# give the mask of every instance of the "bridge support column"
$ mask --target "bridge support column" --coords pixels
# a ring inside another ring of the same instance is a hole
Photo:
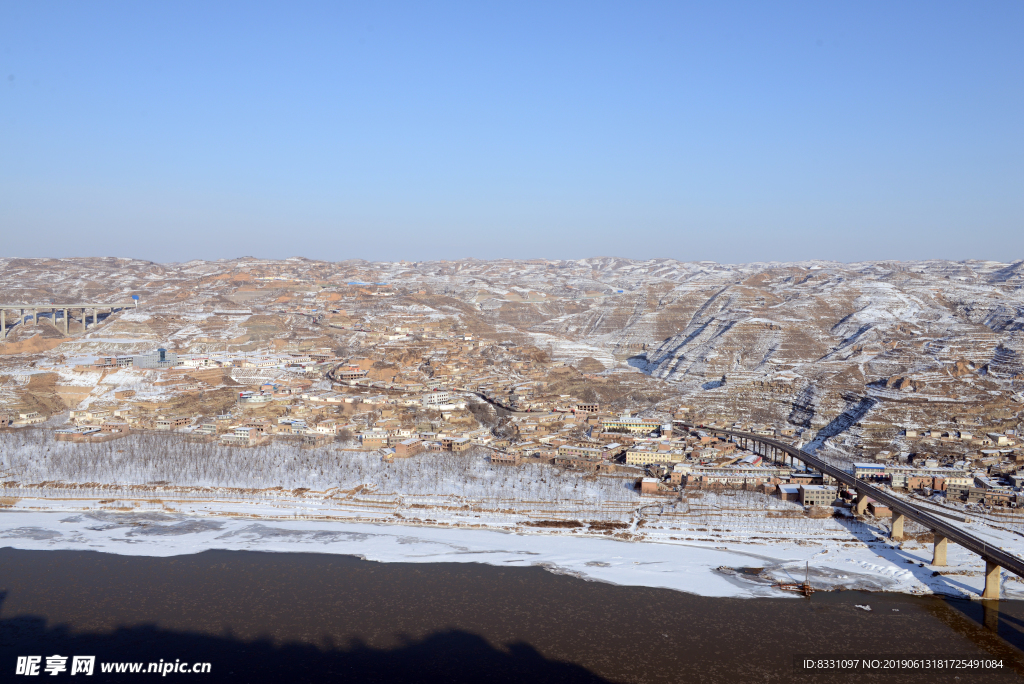
[[[64,334],[67,335],[69,334],[68,315],[68,310],[66,307],[63,311],[63,322]]]
[[[934,534],[934,539],[933,560],[931,565],[936,566],[947,566],[947,549],[948,539],[938,534]]]
[[[868,497],[864,494],[858,492],[856,502],[854,507],[856,515],[863,515],[866,511],[867,505],[867,501]]]
[[[993,562],[986,561],[985,582],[985,587],[982,596],[983,599],[991,599],[998,600],[1000,597],[1000,583],[1001,567]]]
[[[83,306],[81,316],[82,314],[82,325],[81,332],[85,333],[87,322],[86,324],[87,318],[87,311]]]
[[[6,310],[0,308],[0,338],[5,340],[6,336],[6,322],[5,318]]]
[[[32,309],[30,315],[32,320],[33,326],[38,325],[38,310],[36,309]]]
[[[894,511],[893,514],[891,539],[898,541],[902,541],[904,538],[904,526],[905,516],[902,514]]]

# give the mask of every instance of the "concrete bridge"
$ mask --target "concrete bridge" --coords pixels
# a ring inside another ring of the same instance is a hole
[[[29,321],[38,326],[40,313],[49,313],[47,319],[53,326],[67,335],[73,334],[72,329],[73,313],[80,310],[80,332],[85,332],[89,326],[88,317],[90,310],[92,314],[92,326],[97,323],[100,312],[109,313],[134,306],[134,303],[128,304],[93,303],[83,302],[81,303],[59,304],[50,303],[40,304],[0,304],[0,339],[5,341],[9,329],[7,324],[9,314],[13,315],[11,327],[19,323],[26,326]],[[58,312],[61,313],[62,325],[58,325]]]
[[[1024,579],[1024,561],[951,524],[936,515],[857,478],[853,474],[835,467],[802,450],[770,437],[731,430],[692,425],[681,421],[673,421],[688,429],[699,428],[711,434],[732,437],[741,445],[774,460],[792,463],[798,460],[856,492],[857,496],[854,506],[857,514],[865,513],[868,497],[885,505],[893,511],[892,540],[902,540],[905,519],[909,519],[931,530],[934,535],[932,565],[940,567],[947,565],[947,546],[950,540],[981,556],[986,561],[985,587],[982,599],[1000,599],[1000,571],[1003,567]]]

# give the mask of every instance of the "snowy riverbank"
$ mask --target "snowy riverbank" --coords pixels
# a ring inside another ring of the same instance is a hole
[[[6,510],[0,511],[0,546],[37,550],[90,550],[129,555],[164,556],[191,554],[213,549],[347,554],[378,562],[476,562],[507,567],[538,566],[593,581],[666,588],[707,596],[752,597],[785,595],[764,579],[724,573],[717,568],[764,568],[762,575],[778,581],[801,581],[808,566],[812,585],[822,589],[862,589],[920,594],[939,593],[961,597],[976,596],[983,586],[980,564],[973,555],[950,546],[950,566],[936,576],[928,565],[931,550],[923,544],[901,549],[881,542],[852,545],[838,542],[806,543],[799,539],[700,542],[664,539],[640,542],[576,535],[560,530],[539,530],[528,533],[418,525],[376,524],[283,518],[281,509],[266,510],[266,517],[202,516],[151,511],[97,512]],[[1004,580],[1004,596],[1024,599],[1024,583]]]
[[[840,508],[832,515],[812,515],[799,504],[749,490],[689,491],[670,497],[642,497],[632,476],[578,473],[544,465],[494,466],[483,453],[423,455],[390,463],[371,453],[347,451],[337,446],[311,451],[284,442],[251,449],[234,449],[148,434],[105,443],[75,444],[42,439],[34,433],[9,434],[0,456],[0,545],[38,549],[94,549],[124,554],[173,555],[212,549],[247,549],[351,554],[385,562],[475,561],[498,565],[537,564],[592,580],[667,588],[710,596],[781,596],[771,583],[803,581],[806,564],[814,587],[976,596],[983,586],[983,562],[978,556],[951,545],[948,567],[932,568],[930,534],[908,522],[908,539],[898,544],[889,540],[889,519],[855,518]],[[1014,553],[1024,553],[1024,530],[1018,518],[1007,522],[976,520],[963,526],[992,544]],[[1003,592],[1009,598],[1024,597],[1024,582],[1004,572]],[[758,574],[719,572],[718,567],[764,569]]]

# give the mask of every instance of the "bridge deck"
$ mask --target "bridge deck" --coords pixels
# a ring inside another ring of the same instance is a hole
[[[802,461],[819,472],[826,474],[897,512],[977,554],[987,561],[994,563],[1024,578],[1024,560],[1008,553],[916,506],[866,482],[857,479],[853,474],[835,467],[802,450],[778,440],[759,435],[731,430],[706,427],[707,432],[724,434],[742,438],[776,448]],[[695,427],[682,421],[675,421],[688,428]]]

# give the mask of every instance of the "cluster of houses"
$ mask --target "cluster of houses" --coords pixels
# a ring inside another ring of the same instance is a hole
[[[1024,506],[1024,473],[1015,469],[995,472],[988,469],[972,468],[965,460],[948,467],[940,467],[937,460],[930,459],[919,466],[871,463],[854,463],[854,472],[858,478],[889,487],[929,495],[936,492],[943,492],[947,501],[983,504],[989,506],[1006,506],[1013,507]]]
[[[313,377],[321,377],[333,366],[334,354],[330,349],[318,349],[305,352],[241,354],[233,353],[181,355],[164,348],[160,348],[151,353],[127,356],[99,356],[90,367],[97,370],[132,369],[144,370],[191,369],[216,368],[265,370],[276,369],[297,372]]]
[[[45,422],[48,418],[37,411],[19,411],[17,412],[6,412],[0,413],[0,428],[17,428],[30,426]]]
[[[601,404],[557,391],[557,365],[537,359],[534,350],[509,342],[481,339],[444,323],[415,316],[380,326],[356,321],[342,310],[322,309],[325,324],[359,334],[369,343],[365,357],[338,358],[327,348],[180,355],[163,347],[145,355],[99,357],[91,370],[140,372],[166,395],[161,399],[135,396],[132,390],[116,392],[117,405],[96,405],[71,412],[71,424],[56,431],[57,439],[72,441],[114,440],[136,430],[179,432],[194,440],[215,440],[231,446],[255,446],[276,437],[294,438],[311,447],[337,441],[394,459],[426,452],[462,452],[474,446],[486,447],[494,464],[550,463],[564,468],[601,473],[626,473],[640,477],[642,493],[665,494],[687,488],[737,487],[760,490],[815,506],[834,492],[820,476],[795,466],[765,461],[734,442],[700,430],[679,430],[665,414],[635,415],[601,409]],[[858,475],[894,488],[928,493],[943,492],[948,499],[990,505],[1018,505],[1024,483],[1024,452],[1016,434],[906,429],[903,443],[955,445],[966,453],[953,463],[924,454],[881,451],[874,462],[857,463]],[[227,386],[237,387],[235,405],[221,416],[171,410],[173,398]],[[484,426],[472,409],[480,400],[489,403],[503,415],[500,431]],[[46,416],[26,411],[0,416],[0,427],[21,427],[45,421]],[[728,425],[749,432],[794,438],[793,428]],[[690,409],[681,406],[673,418],[686,418]],[[602,378],[567,369],[597,382]]]
[[[836,489],[828,486],[832,479],[797,465],[774,462],[741,447],[739,443],[730,439],[718,437],[700,429],[684,431],[660,443],[635,445],[626,452],[627,463],[646,467],[646,477],[641,480],[641,494],[672,495],[686,489],[745,489],[776,495],[785,500],[796,500],[806,506],[829,504],[836,499]]]
[[[924,433],[908,429],[910,439],[939,439],[969,443],[973,447],[991,447],[968,453],[957,460],[943,462],[931,454],[881,452],[882,458],[872,462],[857,462],[850,467],[856,477],[883,486],[928,496],[939,493],[951,502],[1013,507],[1024,506],[1024,450],[1018,437],[1013,431],[986,434],[980,438],[965,432]],[[627,463],[647,466],[649,473],[641,484],[643,493],[666,494],[687,487],[714,487],[753,488],[810,506],[833,502],[838,494],[829,477],[806,471],[802,467],[764,462],[761,456],[744,452],[734,440],[715,437],[697,429],[683,439],[636,446],[627,451]],[[790,428],[774,431],[761,427],[733,425],[735,429],[785,438],[794,436]],[[872,504],[872,513],[882,516],[891,514],[884,506]]]

